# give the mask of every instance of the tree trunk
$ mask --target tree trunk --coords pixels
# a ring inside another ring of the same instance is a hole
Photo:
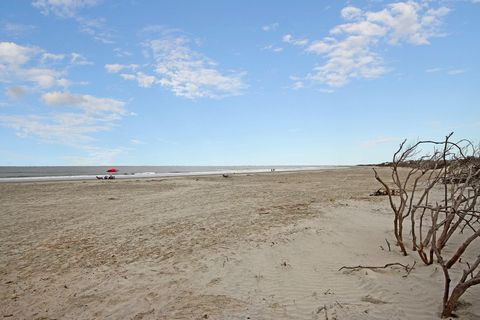
[[[459,299],[464,293],[467,289],[466,285],[462,283],[457,285],[452,292],[447,302],[444,304],[442,312],[442,317],[445,318],[452,317],[452,314],[457,304]]]

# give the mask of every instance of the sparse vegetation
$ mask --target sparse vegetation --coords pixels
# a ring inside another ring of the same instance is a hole
[[[416,251],[425,265],[431,265],[436,261],[442,268],[444,276],[444,287],[442,317],[450,317],[458,303],[459,299],[470,287],[480,284],[480,255],[468,251],[472,244],[480,239],[480,211],[478,207],[478,201],[480,193],[480,167],[479,148],[468,140],[452,142],[452,132],[442,141],[421,141],[409,146],[403,141],[390,162],[383,164],[391,169],[391,180],[385,179],[374,169],[376,179],[384,188],[394,215],[394,236],[403,255],[409,255],[407,248],[410,242],[412,251]],[[464,272],[451,291],[451,272],[455,267],[459,267],[463,259]],[[410,239],[405,239],[405,228],[410,229]],[[398,194],[389,191],[393,188],[398,189]]]

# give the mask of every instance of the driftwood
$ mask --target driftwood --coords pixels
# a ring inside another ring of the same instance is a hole
[[[378,269],[385,269],[389,267],[396,266],[400,266],[404,268],[407,272],[411,269],[409,265],[405,265],[397,262],[393,263],[390,263],[386,264],[383,266],[364,266],[360,265],[356,266],[343,266],[337,271],[340,271],[344,269],[348,270],[352,270],[357,271],[361,269],[369,269],[373,270]]]
[[[386,241],[389,251],[390,253],[391,251],[391,246],[390,242],[386,239],[384,240]]]
[[[444,288],[442,317],[446,318],[451,317],[460,297],[469,288],[480,283],[480,257],[464,271],[464,275],[451,290],[450,270],[462,259],[472,243],[480,239],[480,210],[477,203],[480,199],[480,147],[465,139],[453,143],[451,133],[442,141],[423,140],[409,146],[403,140],[393,157],[393,161],[387,164],[391,169],[389,182],[373,168],[376,180],[382,185],[389,200],[390,206],[394,214],[394,234],[401,252],[407,256],[407,242],[411,241],[411,247],[419,256],[425,265],[433,265],[435,257],[444,274]],[[443,250],[454,235],[460,238],[460,245],[449,245],[451,254],[449,257]],[[404,224],[410,222],[410,236],[404,235]],[[394,200],[391,185],[398,190],[397,196]],[[440,199],[435,195],[439,190],[443,191]]]

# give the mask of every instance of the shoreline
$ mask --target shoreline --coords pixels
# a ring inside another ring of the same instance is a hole
[[[262,173],[270,173],[273,168],[275,172],[300,172],[311,171],[334,170],[349,168],[352,166],[307,166],[309,167],[287,168],[277,168],[273,167],[270,169],[250,169],[228,170],[203,171],[183,172],[175,172],[153,173],[149,172],[143,173],[121,174],[114,174],[115,178],[114,180],[145,179],[152,178],[177,177],[209,176],[213,176],[226,174],[231,175]],[[102,180],[95,177],[100,176],[108,176],[111,174],[101,173],[103,174],[91,175],[59,176],[48,176],[26,177],[16,177],[0,178],[0,183],[11,183],[34,182],[74,181]]]

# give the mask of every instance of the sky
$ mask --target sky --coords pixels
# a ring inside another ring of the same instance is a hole
[[[324,165],[387,162],[402,140],[440,139],[454,130],[456,139],[467,138],[478,141],[480,137],[480,0],[338,1],[233,1],[211,0],[200,1],[94,0],[1,0],[0,5],[0,165]]]

